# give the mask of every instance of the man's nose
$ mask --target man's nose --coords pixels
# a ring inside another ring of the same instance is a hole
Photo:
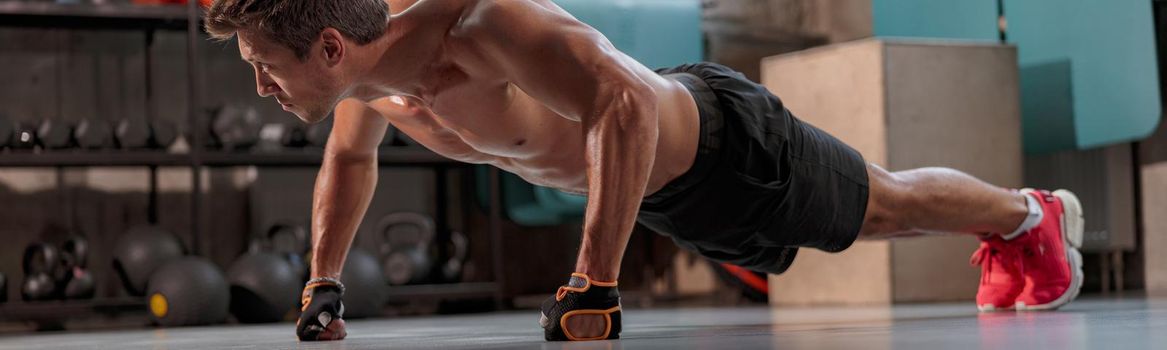
[[[258,73],[257,72],[256,77],[257,92],[259,96],[264,97],[268,97],[274,94],[279,91],[279,87],[274,81],[262,74]]]

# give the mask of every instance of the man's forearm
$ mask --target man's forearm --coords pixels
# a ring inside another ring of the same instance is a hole
[[[311,277],[324,277],[339,278],[344,261],[357,229],[367,209],[373,194],[377,179],[377,161],[375,152],[371,156],[345,157],[330,155],[326,154],[323,164],[317,178],[314,194],[312,220],[313,251]]]
[[[584,273],[597,280],[612,281],[617,280],[623,254],[631,233],[655,158],[658,135],[656,100],[650,89],[645,88],[617,93],[595,119],[584,119],[586,133],[589,189],[584,229],[576,271]]]

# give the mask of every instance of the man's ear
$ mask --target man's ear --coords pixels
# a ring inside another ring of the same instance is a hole
[[[340,63],[346,53],[345,42],[340,32],[334,28],[325,28],[320,35],[323,57],[330,67]]]

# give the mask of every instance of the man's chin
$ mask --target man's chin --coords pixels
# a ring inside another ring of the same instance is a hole
[[[299,119],[308,124],[315,124],[320,122],[327,118],[328,113],[309,113],[302,111],[292,111]]]

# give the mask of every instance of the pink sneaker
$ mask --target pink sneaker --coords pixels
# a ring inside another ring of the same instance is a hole
[[[1072,301],[1079,293],[1083,281],[1082,258],[1078,249],[1082,243],[1084,227],[1081,203],[1071,191],[1058,190],[1053,193],[1026,189],[1021,192],[1036,198],[1041,203],[1044,215],[1039,225],[1014,239],[1006,242],[1019,252],[1022,260],[1021,271],[1025,281],[1025,287],[1016,298],[1015,309],[1020,310],[1054,310]]]
[[[977,308],[982,312],[1013,310],[1017,297],[1022,291],[1025,286],[1025,279],[1021,272],[1023,260],[1020,252],[1016,246],[995,234],[981,238],[980,248],[971,256],[970,265],[981,265],[981,278],[976,297]]]

